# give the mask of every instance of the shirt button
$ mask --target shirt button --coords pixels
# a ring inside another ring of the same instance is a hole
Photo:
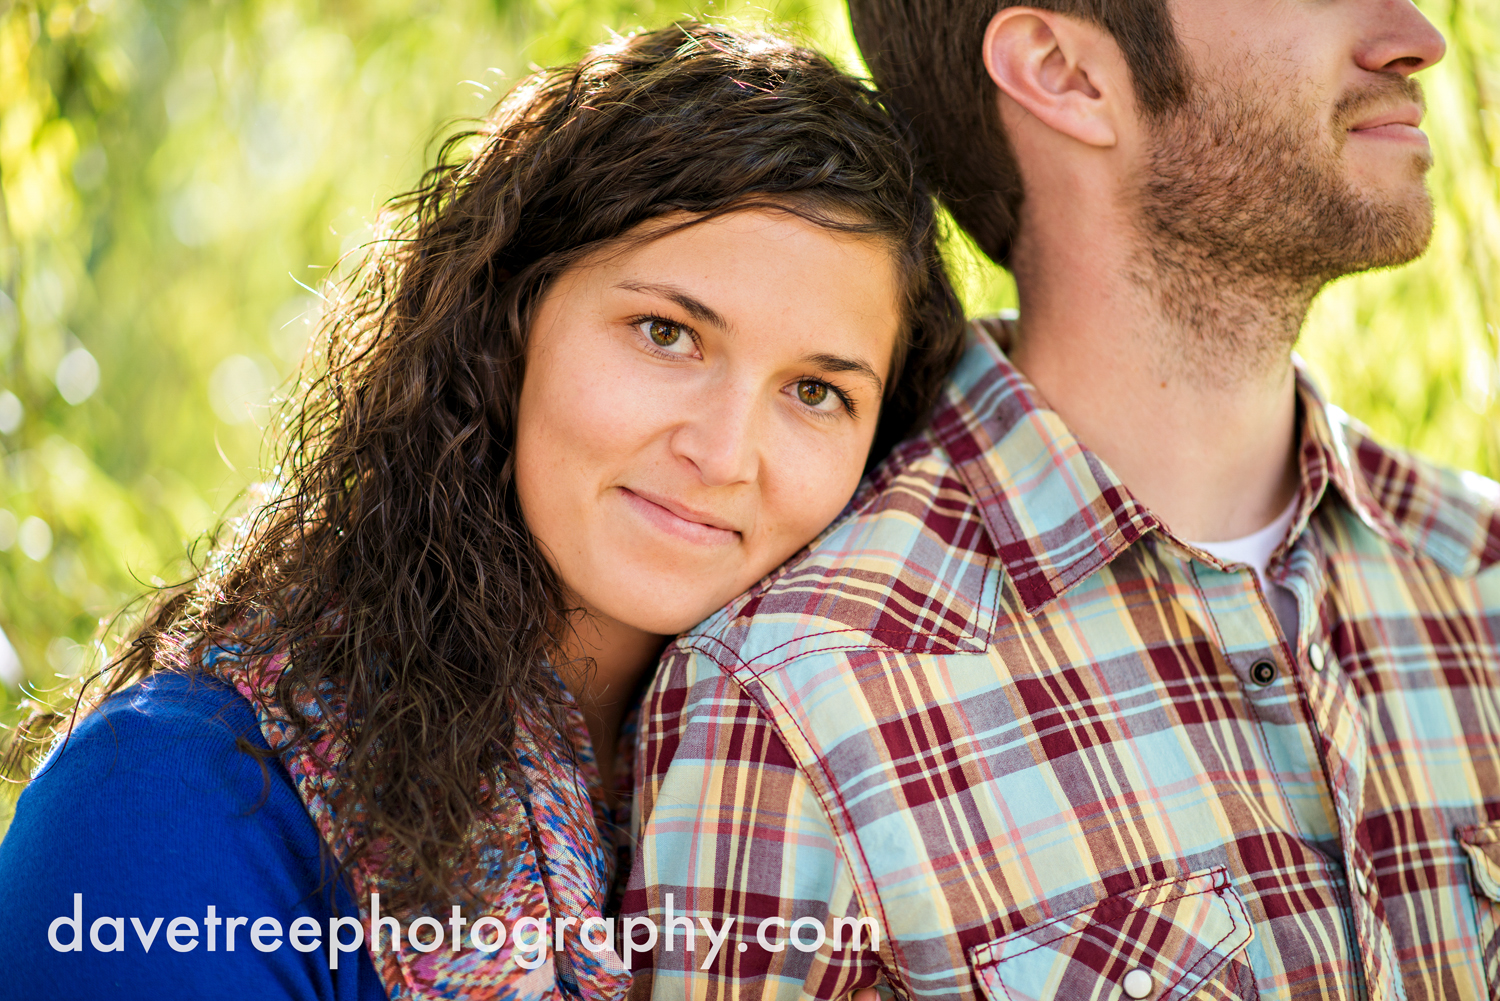
[[[1321,644],[1314,643],[1310,647],[1308,654],[1311,665],[1315,671],[1323,671],[1326,662],[1324,649]]]
[[[1131,999],[1144,999],[1151,995],[1153,988],[1153,979],[1149,971],[1143,968],[1138,968],[1126,974],[1122,984],[1124,992]]]
[[[1369,887],[1367,878],[1362,870],[1355,870],[1354,879],[1357,889],[1362,896],[1368,894]]]
[[[1250,668],[1250,677],[1253,683],[1262,687],[1269,685],[1275,680],[1277,672],[1274,664],[1269,661],[1259,661]]]

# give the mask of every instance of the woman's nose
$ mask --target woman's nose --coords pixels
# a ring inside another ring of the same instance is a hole
[[[752,482],[759,476],[760,449],[757,437],[764,422],[758,395],[751,391],[715,385],[685,404],[685,411],[671,438],[672,451],[679,458],[694,466],[705,485],[720,486]]]

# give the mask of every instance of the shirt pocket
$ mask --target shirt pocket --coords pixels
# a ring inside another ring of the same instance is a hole
[[[1259,996],[1244,950],[1255,934],[1245,906],[1221,866],[1179,878],[1145,886],[972,948],[969,959],[987,1001],[1038,1001],[1063,997],[1071,1001],[1113,1001],[1135,998],[1169,1001],[1196,996],[1251,1001]]]
[[[1460,845],[1469,859],[1474,893],[1480,956],[1485,978],[1492,993],[1500,992],[1500,821],[1486,824],[1462,827],[1456,831]]]

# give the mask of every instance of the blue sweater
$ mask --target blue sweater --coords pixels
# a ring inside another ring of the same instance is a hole
[[[0,922],[8,949],[0,976],[0,996],[55,999],[232,997],[340,1001],[373,1001],[385,996],[366,949],[339,953],[337,970],[331,970],[327,942],[331,915],[359,915],[349,891],[324,883],[318,833],[284,767],[272,760],[265,767],[235,746],[237,736],[266,749],[251,705],[220,681],[167,674],[153,677],[113,697],[78,725],[70,740],[21,795],[13,823],[0,846]],[[317,922],[319,946],[301,953],[289,941],[290,924],[301,916]],[[271,951],[258,951],[250,931],[261,917],[276,919],[281,934],[259,938]],[[248,918],[233,928],[232,950],[227,918]],[[76,894],[81,894],[81,922],[74,924]],[[110,947],[123,938],[123,951],[102,951],[94,944]]]

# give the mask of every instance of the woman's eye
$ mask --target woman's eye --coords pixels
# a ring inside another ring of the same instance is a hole
[[[826,410],[835,409],[830,404],[836,405],[840,402],[838,397],[831,389],[828,384],[815,380],[800,380],[796,386],[796,393],[799,400],[805,405],[813,409]]]
[[[656,347],[676,353],[690,353],[694,347],[693,339],[682,325],[660,319],[648,319],[639,323],[638,327]]]

